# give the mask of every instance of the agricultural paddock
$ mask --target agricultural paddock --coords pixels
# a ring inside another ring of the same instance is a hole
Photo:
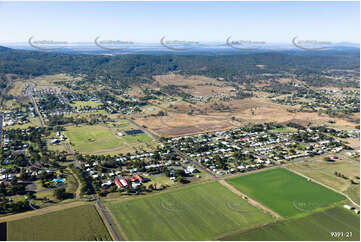
[[[318,184],[308,180],[285,169],[281,168],[274,169],[233,178],[227,180],[229,183],[241,191],[284,217],[290,217],[304,212],[313,210],[317,208],[326,206],[333,203],[346,199],[345,197]]]
[[[336,154],[340,158],[333,162],[328,162],[323,160],[324,156],[309,158],[303,162],[299,162],[287,165],[286,167],[293,170],[322,183],[348,195],[351,199],[359,204],[360,202],[360,180],[355,177],[360,177],[360,164],[349,157],[345,154]],[[347,179],[336,176],[334,172],[339,172],[349,178]],[[351,180],[353,180],[357,184],[351,184]]]
[[[248,202],[227,189],[217,182],[188,186],[187,187],[145,197],[104,203],[118,223],[121,229],[129,240],[213,240],[221,236],[240,229],[245,230],[252,227],[270,222],[272,219],[270,215],[250,205]]]
[[[290,219],[270,224],[244,232],[231,234],[220,239],[222,240],[231,241],[322,241],[341,240],[360,241],[360,217],[353,212],[340,207],[334,207],[325,210],[313,213],[309,215]],[[331,235],[331,232],[342,232],[343,234],[339,237]]]
[[[76,207],[54,212],[44,214],[7,222],[7,240],[37,241],[42,240],[48,241],[61,240],[65,241],[70,240],[74,241],[79,240],[85,241],[104,240],[112,240],[106,228],[96,210],[94,205],[84,205],[82,206]]]

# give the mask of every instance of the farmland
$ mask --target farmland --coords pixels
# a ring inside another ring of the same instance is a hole
[[[314,183],[283,168],[280,168],[234,178],[228,180],[233,186],[257,200],[282,216],[287,217],[293,216],[303,212],[312,210],[316,208],[325,206],[332,203],[340,201],[345,199],[345,197],[339,194],[325,188],[318,184]]]
[[[301,173],[307,176],[333,188],[348,195],[353,200],[358,203],[360,202],[360,186],[359,181],[356,177],[360,177],[360,167],[359,163],[355,161],[351,161],[351,159],[346,157],[344,159],[342,155],[338,155],[340,158],[332,162],[327,162],[323,160],[323,157],[316,157],[308,159],[305,162],[293,164],[286,166],[291,169]],[[346,176],[348,178],[337,177],[334,172],[338,172]],[[350,180],[352,180],[359,184],[351,184]]]
[[[185,188],[137,199],[109,202],[107,206],[126,235],[129,240],[211,240],[241,228],[242,230],[272,221],[271,216],[252,206],[246,201],[228,190],[217,182],[190,186]]]
[[[314,240],[328,241],[331,240],[345,240],[360,241],[360,217],[356,215],[351,211],[349,211],[341,207],[334,207],[329,209],[317,212],[310,215],[278,222],[270,224],[260,228],[252,229],[246,232],[232,234],[221,239],[229,241],[235,240],[250,241],[264,240],[269,241],[283,241]],[[332,236],[330,232],[343,232],[339,234]]]
[[[77,207],[35,216],[8,222],[7,225],[7,240],[111,240],[110,236],[107,231],[101,219],[93,205],[85,205]]]

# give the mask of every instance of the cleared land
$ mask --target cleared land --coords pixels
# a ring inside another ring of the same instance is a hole
[[[211,240],[234,231],[243,230],[272,221],[272,219],[270,215],[252,206],[245,200],[236,195],[223,186],[216,182],[206,184],[196,185],[172,191],[136,199],[110,202],[106,205],[111,212],[129,240]]]
[[[315,157],[304,162],[300,162],[288,165],[287,168],[293,170],[318,181],[348,195],[354,201],[360,205],[360,180],[355,177],[360,177],[360,165],[357,161],[352,161],[351,159],[338,154],[339,159],[334,162],[327,162],[323,160],[323,157]],[[349,178],[347,179],[336,176],[334,172],[339,172]],[[353,180],[357,184],[351,184],[351,180]]]
[[[227,180],[231,184],[238,189],[269,208],[273,210],[282,216],[287,217],[293,216],[297,214],[312,210],[316,208],[325,206],[346,199],[345,197],[318,184],[308,180],[287,170],[282,168],[278,168],[262,172],[241,176]]]
[[[95,240],[111,240],[110,236],[107,231],[102,221],[93,205],[86,205],[64,210],[31,217],[8,222],[7,227],[8,240],[24,240],[28,241],[30,240],[34,241],[39,240],[80,240],[84,241]]]
[[[356,215],[352,212],[341,207],[335,207],[326,210],[314,213],[308,216],[273,223],[260,228],[252,229],[246,232],[232,234],[221,239],[221,240],[232,241],[298,241],[316,241],[345,240],[360,241],[360,217]],[[330,232],[343,232],[338,236],[332,236]]]

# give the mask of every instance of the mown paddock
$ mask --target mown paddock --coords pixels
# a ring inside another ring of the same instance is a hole
[[[312,210],[319,207],[323,207],[336,202],[347,199],[345,197],[318,184],[308,180],[290,171],[283,168],[269,170],[260,172],[229,179],[227,181],[242,192],[248,195],[279,214],[284,217],[288,217],[308,211]]]
[[[122,140],[114,134],[113,134],[111,130],[105,126],[99,125],[84,125],[80,126],[72,126],[66,127],[65,135],[70,139],[71,143],[74,144],[74,149],[84,153],[93,152],[98,150],[109,149],[115,148],[123,144]]]
[[[106,203],[105,204],[115,218],[120,227],[129,240],[212,240],[235,231],[242,230],[268,223],[273,220],[271,216],[263,211],[252,206],[245,200],[233,193],[217,182],[194,185],[190,185],[184,188],[140,198]]]
[[[76,207],[34,216],[22,219],[7,222],[7,240],[28,241],[40,241],[38,240],[49,241],[70,241],[77,241],[111,240],[111,238],[99,215],[96,210],[94,205],[85,205]]]
[[[325,210],[313,213],[307,216],[298,217],[266,225],[259,228],[255,228],[245,232],[235,233],[221,238],[221,240],[230,241],[301,241],[318,241],[341,240],[345,240],[360,241],[360,217],[353,212],[340,207],[334,207]],[[332,236],[330,232],[340,232],[344,233],[339,236]]]
[[[354,160],[354,162],[350,161],[349,162],[350,158],[343,158],[342,154],[338,154],[339,157],[340,158],[333,162],[326,162],[324,159],[326,156],[319,156],[307,159],[305,162],[300,162],[294,163],[287,165],[287,168],[293,170],[322,183],[331,187],[339,191],[343,192],[347,195],[354,201],[359,204],[360,202],[360,184],[351,184],[351,180],[355,181],[355,183],[359,183],[359,180],[355,177],[360,176],[360,164]],[[339,172],[349,178],[347,179],[336,176],[334,172]]]

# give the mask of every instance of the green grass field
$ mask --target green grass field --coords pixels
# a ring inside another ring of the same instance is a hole
[[[141,134],[133,135],[129,135],[121,137],[127,142],[130,143],[144,142],[148,142],[152,141],[152,138],[146,134],[142,133]]]
[[[65,135],[68,137],[72,144],[72,148],[74,151],[78,151],[82,153],[93,154],[116,154],[123,153],[134,152],[138,149],[148,150],[152,150],[159,143],[155,141],[148,135],[143,133],[135,135],[130,135],[120,136],[116,134],[119,132],[117,125],[114,127],[102,125],[83,125],[81,126],[74,126],[66,127]],[[128,130],[129,128],[125,128],[127,123],[124,123],[124,130]]]
[[[217,182],[196,185],[191,185],[187,187],[163,193],[145,197],[107,203],[106,206],[111,212],[129,240],[211,240],[230,233],[233,231],[243,230],[272,221],[271,216],[252,206],[245,200],[236,195]]]
[[[227,180],[235,187],[246,194],[273,210],[282,216],[287,217],[315,209],[316,208],[347,199],[345,197],[318,184],[311,181],[308,181],[304,178],[283,168],[279,168],[238,177]]]
[[[86,241],[93,240],[112,240],[106,229],[101,219],[93,205],[86,205],[45,214],[8,222],[7,227],[7,240],[37,241],[42,240],[56,241],[67,240],[79,240]]]
[[[73,107],[82,108],[88,106],[92,108],[96,108],[102,104],[103,103],[91,101],[75,101],[74,104],[72,104]]]
[[[70,139],[71,143],[75,145],[73,149],[86,153],[102,150],[113,149],[123,145],[122,140],[118,137],[108,128],[104,126],[100,125],[94,125],[92,126],[88,125],[78,126],[79,127],[74,126],[66,127],[66,133],[65,131],[66,136]]]
[[[352,212],[341,207],[335,207],[326,210],[314,213],[310,215],[299,218],[295,218],[270,224],[260,228],[254,229],[241,233],[235,233],[224,237],[220,240],[235,241],[300,241],[318,241],[341,240],[347,240],[360,241],[360,217]],[[343,232],[337,236],[333,237],[330,232]]]
[[[351,184],[351,179],[357,183],[359,183],[359,180],[355,178],[360,176],[360,163],[356,162],[350,162],[348,157],[345,157],[349,160],[344,159],[341,154],[338,155],[339,159],[334,162],[328,162],[324,161],[324,157],[327,155],[319,156],[307,159],[307,161],[303,162],[299,162],[287,165],[287,167],[320,182],[346,194],[354,201],[359,204],[360,202],[360,184]],[[341,177],[336,177],[335,172],[341,173],[350,179],[345,179]]]

